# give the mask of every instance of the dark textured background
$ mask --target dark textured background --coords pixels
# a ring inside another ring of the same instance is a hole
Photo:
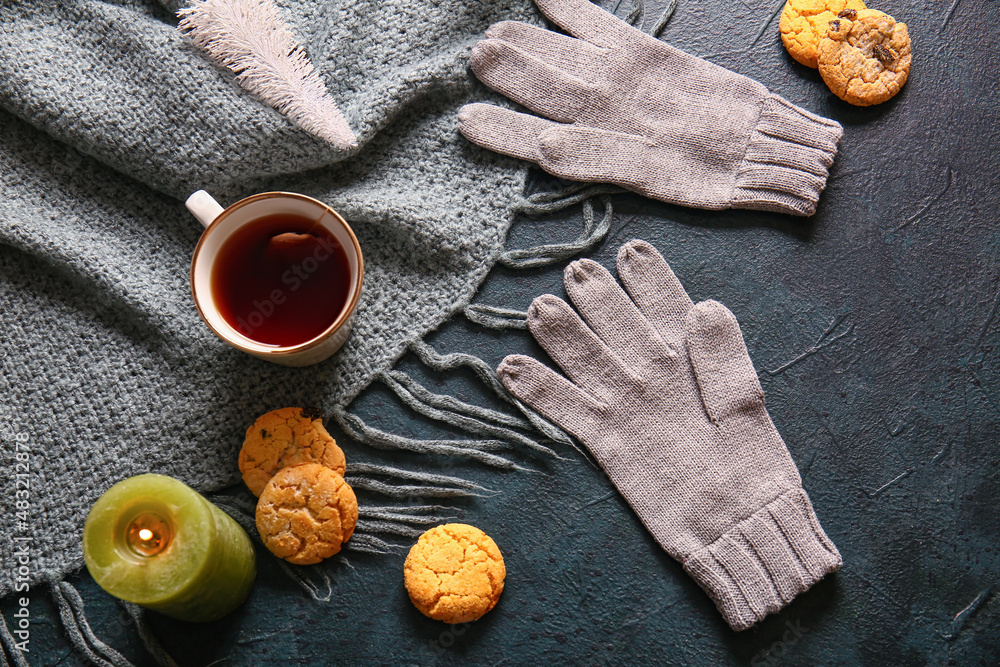
[[[259,580],[247,604],[223,621],[197,627],[153,615],[153,630],[181,665],[518,663],[730,665],[749,664],[1000,665],[1000,254],[1000,49],[1000,3],[996,0],[931,0],[877,4],[910,27],[915,58],[910,81],[896,98],[876,108],[852,108],[833,97],[816,74],[787,58],[777,37],[777,2],[763,12],[752,2],[683,2],[663,36],[670,43],[757,79],[797,104],[842,122],[846,133],[818,212],[810,221],[750,212],[710,213],[679,208],[631,196],[616,196],[614,229],[590,256],[612,268],[616,249],[630,238],[645,238],[663,253],[695,300],[714,298],[731,307],[741,323],[774,419],[800,469],[817,514],[844,557],[845,567],[751,630],[733,633],[706,596],[652,540],[600,471],[567,449],[562,461],[516,454],[535,473],[503,473],[460,462],[401,457],[399,462],[466,476],[496,491],[492,496],[456,503],[456,515],[493,535],[507,559],[508,585],[497,608],[477,623],[453,628],[424,618],[410,604],[401,583],[405,547],[393,556],[334,558],[322,567],[333,579],[331,601],[316,603],[290,582],[267,552],[259,549]],[[543,355],[524,332],[492,332],[458,318],[428,339],[440,351],[474,353],[494,365],[508,352]],[[138,664],[153,664],[120,608],[84,572],[70,579],[83,594],[95,633]],[[563,294],[560,267],[531,271],[494,270],[476,301],[523,310],[540,292]],[[46,594],[32,593],[31,664],[73,664],[83,659],[72,652]],[[409,435],[432,436],[443,430],[401,407],[391,393],[374,386],[355,405],[373,426]],[[518,248],[577,236],[579,209],[569,214],[517,223],[508,245]],[[408,357],[402,366],[433,389],[495,406],[471,374],[430,372]],[[350,461],[364,461],[370,452],[337,433]],[[555,185],[541,174],[534,186],[544,189]],[[9,620],[14,609],[9,598],[2,607]]]

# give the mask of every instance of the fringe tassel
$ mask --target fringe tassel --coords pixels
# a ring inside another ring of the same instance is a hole
[[[361,443],[377,449],[388,450],[397,450],[468,458],[501,470],[528,470],[503,457],[489,452],[504,450],[509,447],[506,442],[495,440],[427,440],[411,438],[388,433],[369,426],[358,417],[347,412],[341,408],[335,408],[331,415],[347,435]]]
[[[53,598],[57,604],[62,622],[73,645],[90,659],[94,663],[102,667],[134,667],[134,665],[118,652],[96,637],[87,621],[82,598],[73,586],[63,580],[52,584],[51,588]]]
[[[441,505],[389,506],[372,506],[362,505],[359,509],[359,519],[354,534],[344,547],[344,551],[380,555],[388,554],[398,546],[373,535],[379,533],[415,537],[422,533],[424,529],[414,527],[440,524],[454,518],[453,514],[442,516],[439,512],[450,508]],[[320,566],[292,566],[280,560],[279,565],[285,574],[315,600],[326,603],[332,597],[332,584],[328,573]],[[212,497],[212,502],[238,522],[256,542],[261,542],[253,517],[236,497]],[[468,486],[486,490],[470,483],[441,476],[418,475],[418,479],[440,483],[449,480],[459,481]],[[376,466],[367,468],[361,463],[361,471],[398,476],[397,472]],[[365,488],[363,484],[358,484],[356,478],[351,478],[352,487]],[[354,567],[342,556],[338,561],[345,566]],[[314,582],[314,571],[323,582],[322,586]],[[353,464],[350,469],[357,470],[359,465]]]
[[[359,519],[357,523],[356,530],[364,531],[365,534],[377,533],[381,533],[406,537],[419,537],[424,531],[418,528],[408,526],[392,522],[378,521],[373,521],[365,519]]]
[[[520,197],[512,205],[512,211],[525,215],[535,216],[558,212],[578,203],[595,196],[626,193],[625,189],[609,184],[596,184],[573,182],[555,191],[534,193],[530,195]]]
[[[312,598],[319,602],[328,602],[332,595],[332,584],[329,576],[321,566],[293,566],[279,559],[279,566],[286,575]],[[213,497],[212,502],[239,523],[255,542],[263,543],[256,528],[255,518],[249,514],[248,510],[240,506],[238,499],[230,497]],[[375,554],[390,553],[389,544],[377,538],[364,534],[356,528],[355,533],[344,547],[344,551],[351,551]],[[327,591],[325,594],[321,593],[321,587],[313,582],[310,572],[317,572]],[[346,558],[341,557],[338,562],[353,568]],[[438,506],[418,506],[419,509]],[[427,517],[432,521],[436,521],[435,517]]]
[[[464,367],[470,368],[486,386],[492,389],[497,396],[517,407],[534,428],[549,440],[569,446],[580,452],[572,438],[561,429],[511,395],[498,379],[493,368],[480,358],[468,354],[456,353],[441,355],[431,346],[421,341],[410,343],[410,348],[424,364],[435,370],[444,371]]]
[[[388,553],[390,548],[397,548],[401,545],[390,544],[371,534],[378,533],[414,538],[423,533],[428,525],[437,525],[455,518],[454,514],[441,516],[438,512],[449,508],[439,505],[399,506],[366,506],[359,509],[359,519],[355,534],[348,543],[348,548],[354,543],[356,550],[365,550],[371,553]],[[359,543],[355,542],[359,532],[364,539]]]
[[[439,353],[430,345],[422,341],[415,341],[410,344],[409,349],[426,365],[435,371],[447,371],[465,367],[473,371],[480,380],[488,387],[492,389],[497,396],[506,401],[513,404],[515,400],[501,383],[494,370],[483,360],[470,354],[454,353],[443,355]]]
[[[437,524],[445,520],[457,518],[453,515],[441,516],[422,513],[451,509],[445,506],[437,505],[421,505],[417,506],[366,506],[359,509],[359,518],[397,522],[416,525],[426,525]]]
[[[349,542],[344,546],[345,550],[361,553],[376,555],[385,555],[391,553],[395,546],[379,538],[369,535],[354,535]]]
[[[16,641],[7,625],[5,617],[0,612],[0,641],[12,661],[16,667],[30,667],[22,652],[16,646]],[[3,664],[6,666],[10,664],[5,656],[0,651],[0,657],[3,657]]]
[[[645,12],[645,5],[644,0],[636,0],[633,4],[633,8],[624,20],[632,26],[641,28]]]
[[[408,407],[427,417],[462,429],[473,434],[490,436],[521,445],[556,458],[561,458],[553,450],[518,432],[506,427],[489,424],[480,419],[469,417],[456,411],[436,407],[450,401],[461,405],[463,412],[485,411],[485,409],[458,402],[455,398],[433,394],[404,374],[397,372],[380,374],[378,378],[398,395]],[[525,428],[530,428],[530,424],[518,421]],[[398,379],[405,378],[405,384]]]
[[[606,213],[600,222],[596,225],[593,203],[588,200],[583,202],[584,231],[576,240],[567,243],[542,245],[531,248],[506,251],[499,257],[499,262],[506,267],[519,270],[523,269],[544,267],[564,261],[581,252],[591,248],[604,239],[610,230],[610,225],[613,218],[613,208],[609,197],[600,197]]]
[[[470,304],[462,311],[466,318],[485,327],[497,330],[527,330],[528,328],[526,312],[496,307],[480,304]]]
[[[395,498],[428,497],[482,497],[493,492],[477,484],[457,477],[407,470],[372,464],[356,463],[349,465],[347,480],[353,488],[365,489]],[[355,473],[399,478],[428,483],[434,486],[388,484],[368,477],[359,477]]]
[[[162,645],[155,637],[148,622],[148,611],[136,604],[120,600],[119,602],[125,609],[136,624],[137,631],[146,649],[161,667],[179,667]]]
[[[524,416],[526,420],[512,419],[507,415],[464,403],[452,397],[432,393],[401,372],[396,371],[381,374],[380,379],[402,399],[405,404],[424,416],[482,435],[492,435],[554,457],[560,460],[566,460],[550,448],[522,434],[503,427],[490,425],[454,412],[460,411],[473,414],[487,413],[502,416],[507,424],[513,424],[520,428],[540,432],[546,439],[570,446],[581,455],[591,466],[595,465],[590,456],[579,447],[568,434],[507,392],[491,368],[483,361],[471,355],[457,354],[442,356],[425,343],[416,343],[409,346],[427,365],[437,370],[452,368],[462,365],[470,367],[500,397],[514,405]],[[440,409],[441,406],[454,407],[455,411],[450,412]],[[381,435],[391,438],[401,438],[378,431]],[[528,469],[509,463],[516,469],[523,470]],[[358,417],[346,416],[361,422]],[[445,441],[418,441],[423,442],[449,442]]]
[[[657,21],[649,32],[651,36],[659,38],[676,9],[678,0],[668,0],[666,7]]]
[[[425,526],[439,524],[454,518],[454,515],[440,516],[437,512],[448,508],[437,505],[423,505],[406,507],[378,506],[359,508],[359,518],[355,533],[369,535],[376,533],[395,535],[406,537],[419,537],[425,530]]]
[[[677,0],[669,0],[666,7],[654,26],[647,34],[658,38],[676,9],[677,4]],[[634,0],[632,9],[625,19],[623,20],[633,26],[641,29],[645,16],[645,4],[644,0]],[[622,0],[618,0],[614,8],[611,13],[616,15],[622,3]]]
[[[293,566],[283,560],[279,560],[279,566],[285,574],[308,593],[310,597],[318,602],[328,602],[333,596],[332,581],[330,577],[321,565],[305,566]],[[321,593],[321,587],[312,581],[311,573],[317,573],[322,582],[326,593]]]
[[[454,517],[438,515],[439,510],[448,509],[442,505],[388,506],[363,506],[359,507],[359,520],[352,538],[344,545],[344,552],[385,555],[400,547],[374,535],[376,533],[415,537],[424,531],[414,527],[442,523]],[[348,472],[397,478],[428,483],[432,486],[390,484],[366,477],[349,475],[347,479],[354,489],[364,489],[397,498],[409,498],[419,496],[454,497],[467,496],[480,496],[490,491],[484,487],[455,477],[410,471],[369,464],[351,464]],[[332,581],[324,566],[294,566],[279,560],[279,566],[286,575],[317,602],[328,602],[332,596]],[[212,502],[239,523],[257,543],[261,542],[250,508],[244,507],[240,499],[229,496],[214,496]],[[353,568],[346,558],[341,557],[338,562]]]
[[[498,379],[494,370],[483,360],[472,355],[459,353],[441,355],[428,344],[418,341],[410,344],[410,350],[414,352],[422,362],[431,368],[439,371],[452,370],[463,366],[470,368],[485,385],[493,390],[497,396],[515,406],[524,416],[534,430],[540,433],[547,439],[570,447],[584,458],[593,467],[597,467],[590,455],[581,449],[567,433],[531,408],[510,394]]]
[[[606,184],[575,184],[556,192],[535,194],[523,199],[513,207],[516,212],[528,215],[537,215],[559,211],[579,202],[583,202],[584,231],[576,240],[566,243],[542,245],[531,248],[506,251],[498,258],[499,263],[508,268],[521,269],[544,267],[563,261],[583,251],[591,248],[604,239],[608,233],[613,219],[613,209],[609,195],[625,192],[620,187]],[[590,198],[599,196],[606,213],[600,222],[596,224],[593,204]]]
[[[415,381],[408,374],[398,371],[390,371],[385,374],[403,387],[413,396],[429,406],[443,410],[464,415],[478,420],[512,428],[530,429],[532,425],[522,418],[463,402],[451,396],[433,393]]]

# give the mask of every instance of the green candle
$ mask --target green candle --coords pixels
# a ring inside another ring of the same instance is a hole
[[[254,550],[247,534],[234,520],[182,482],[164,475],[144,474],[121,481],[104,493],[91,509],[84,528],[83,551],[87,568],[97,583],[110,594],[181,620],[202,622],[218,619],[232,611],[247,598],[256,574]]]

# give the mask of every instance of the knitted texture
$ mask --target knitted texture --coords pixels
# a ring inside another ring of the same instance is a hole
[[[82,563],[79,538],[89,506],[114,482],[141,472],[167,473],[204,492],[239,482],[236,457],[246,427],[258,415],[282,405],[318,405],[328,412],[345,405],[378,374],[389,368],[407,347],[468,302],[500,252],[526,172],[521,165],[471,146],[455,131],[458,106],[485,94],[467,75],[468,47],[497,19],[535,17],[528,0],[288,0],[280,3],[283,19],[306,52],[358,139],[359,147],[343,150],[310,135],[242,88],[177,30],[174,8],[153,2],[50,1],[0,4],[0,311],[2,422],[4,434],[22,433],[31,449],[31,581],[58,577]],[[340,211],[356,230],[365,255],[365,285],[351,339],[333,359],[308,369],[286,369],[246,356],[218,340],[201,322],[191,299],[187,270],[201,227],[182,206],[183,197],[203,187],[225,204],[260,190],[293,190],[319,198]],[[10,547],[0,556],[0,596],[11,591],[17,567]],[[24,535],[16,525],[13,491],[0,504],[0,532]],[[13,470],[13,440],[2,441],[3,469]]]
[[[564,272],[566,291],[579,313],[551,294],[535,298],[527,314],[532,335],[566,374],[566,378],[528,356],[511,355],[502,362],[497,372],[510,392],[577,437],[589,448],[614,484],[661,546],[684,567],[712,598],[730,626],[740,631],[787,604],[798,594],[841,565],[841,556],[819,525],[795,465],[766,411],[763,394],[734,315],[720,303],[708,300],[695,305],[658,252],[644,241],[631,241],[618,252],[618,272],[625,292],[605,268],[590,260],[573,261]]]
[[[678,50],[634,28],[586,0],[536,0],[540,9],[572,38],[525,23],[507,22],[492,26],[473,50],[472,69],[485,84],[546,118],[541,118],[486,104],[471,104],[460,111],[462,133],[480,146],[536,163],[555,176],[580,181],[613,183],[654,199],[705,209],[744,208],[811,216],[823,189],[843,130],[838,123],[809,113],[770,93],[760,83]]]

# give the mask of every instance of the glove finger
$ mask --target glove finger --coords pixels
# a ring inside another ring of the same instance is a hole
[[[613,156],[592,150],[596,136],[598,141],[610,134],[619,144],[633,142],[645,149],[646,143],[642,138],[590,128],[578,128],[493,105],[475,103],[461,107],[458,116],[460,132],[473,143],[503,154],[534,162],[553,175],[577,181],[614,183],[641,193],[636,180],[628,175],[635,170],[625,149]],[[642,157],[631,157],[633,164]]]
[[[570,306],[560,299],[551,295],[542,295],[534,300],[529,308],[527,321],[530,330],[536,340],[573,382],[602,401],[608,402],[621,395],[624,390],[635,385],[637,379],[627,371],[624,362],[587,326]]]
[[[571,180],[612,183],[657,200],[705,209],[719,209],[728,207],[731,194],[731,182],[724,179],[705,179],[693,184],[687,176],[672,178],[664,165],[681,164],[687,159],[683,148],[667,145],[658,145],[641,136],[580,125],[556,125],[541,135],[539,144],[540,166],[552,174]]]
[[[538,117],[489,104],[477,103],[463,106],[458,113],[459,130],[467,139],[480,146],[503,154],[537,163],[540,158],[538,151],[538,138],[543,132],[558,124]]]
[[[583,259],[570,263],[564,272],[564,283],[569,297],[587,323],[625,363],[641,375],[652,360],[677,359],[677,353],[670,348],[606,269],[592,260]]]
[[[680,350],[684,340],[687,313],[693,306],[692,301],[672,270],[657,250],[646,241],[634,240],[622,246],[617,255],[617,268],[619,277],[633,302],[658,331],[668,345]]]
[[[535,58],[565,72],[582,75],[581,78],[590,78],[583,73],[593,72],[607,57],[608,51],[593,45],[588,42],[570,37],[523,22],[513,21],[505,21],[493,25],[486,32],[486,38],[505,42]]]
[[[734,420],[751,420],[757,422],[767,418],[763,392],[747,351],[738,322],[733,314],[721,303],[711,300],[696,304],[687,315],[687,340],[688,350],[706,411],[713,422],[719,424]]]
[[[470,61],[472,70],[484,84],[533,111],[553,120],[568,123],[575,120],[580,110],[587,107],[596,94],[596,87],[579,77],[552,66],[512,45],[499,40],[487,39],[477,43],[473,49]]]
[[[628,42],[637,35],[643,36],[642,32],[635,29],[588,0],[535,0],[536,4],[545,16],[573,36],[587,41],[599,47],[613,47]]]
[[[584,442],[597,431],[597,422],[602,408],[599,401],[550,368],[530,357],[519,355],[510,355],[503,360],[497,370],[500,380],[510,393],[536,410],[545,417]]]
[[[651,178],[659,172],[647,169],[647,154],[652,144],[641,136],[627,134],[586,126],[556,124],[540,136],[538,143],[539,163],[546,171],[566,179],[588,182],[606,182],[616,184],[648,196],[653,189]]]

